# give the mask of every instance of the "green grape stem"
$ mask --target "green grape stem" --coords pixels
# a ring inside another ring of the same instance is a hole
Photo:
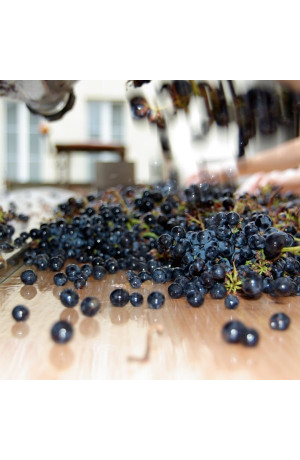
[[[149,237],[147,238],[153,237],[151,238],[158,239],[159,237],[159,236],[153,232],[147,231],[146,232],[142,232],[141,235],[141,236],[145,238],[146,236],[146,238]]]
[[[289,252],[293,254],[297,254],[296,255],[300,254],[300,244],[299,246],[287,247],[282,248],[281,252],[284,253]]]

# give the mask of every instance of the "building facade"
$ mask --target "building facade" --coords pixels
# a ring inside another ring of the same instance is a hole
[[[155,127],[143,120],[139,123],[135,123],[132,119],[128,102],[126,98],[126,80],[111,80],[109,81],[79,81],[75,84],[74,91],[76,95],[76,101],[74,107],[60,120],[47,123],[40,117],[31,114],[24,103],[11,100],[0,97],[0,179],[1,189],[5,188],[6,181],[10,181],[22,183],[32,182],[37,183],[58,183],[55,144],[74,143],[81,143],[92,140],[108,143],[120,144],[126,146],[126,160],[135,164],[135,179],[137,183],[149,183],[150,179],[149,174],[151,163],[154,157],[161,154]],[[94,183],[94,165],[95,161],[119,161],[113,154],[89,155],[83,152],[72,154],[71,165],[71,182],[78,183]],[[41,129],[47,132],[42,134]]]

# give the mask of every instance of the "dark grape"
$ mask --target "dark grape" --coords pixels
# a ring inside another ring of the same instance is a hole
[[[51,336],[54,341],[55,342],[61,344],[67,343],[72,338],[73,334],[73,328],[71,324],[69,322],[65,321],[59,321],[54,324],[51,330]]]
[[[181,285],[177,283],[172,283],[174,284],[169,285],[168,290],[168,292],[171,298],[177,299],[183,296],[183,289]]]
[[[129,301],[129,294],[127,290],[120,288],[113,290],[110,295],[110,300],[113,306],[120,307],[124,307]]]
[[[70,289],[64,289],[60,294],[60,299],[62,304],[66,307],[71,308],[76,306],[79,300],[79,296],[78,295],[74,290]]]
[[[244,338],[247,332],[247,330],[243,323],[239,321],[231,321],[227,323],[226,323],[223,328],[222,330],[222,334],[225,341],[229,343],[238,343],[244,340]]]
[[[228,294],[225,299],[225,304],[226,308],[231,309],[236,309],[239,305],[239,301],[238,297],[232,294]]]
[[[32,270],[29,269],[22,272],[20,277],[22,282],[26,285],[32,285],[37,281],[37,277],[36,273]]]
[[[194,290],[187,293],[186,298],[189,304],[193,307],[200,307],[204,302],[204,298],[203,294],[196,290]]]
[[[149,308],[154,309],[158,309],[162,307],[165,301],[165,297],[164,294],[161,293],[156,291],[153,291],[153,292],[149,294],[147,300]]]
[[[282,313],[278,313],[273,315],[272,316],[270,319],[270,327],[275,330],[285,330],[289,327],[290,323],[290,319],[286,314]]]
[[[254,329],[247,329],[242,339],[242,343],[247,346],[252,347],[257,345],[259,340],[259,336],[258,332]]]
[[[13,308],[12,313],[13,318],[17,321],[19,322],[21,321],[25,321],[28,319],[29,315],[29,309],[25,306],[21,305],[17,305],[17,306]]]
[[[134,293],[130,294],[129,299],[132,306],[137,307],[141,306],[143,302],[143,295],[138,292],[132,292]]]
[[[286,277],[278,277],[274,282],[274,291],[277,296],[286,296],[295,295],[297,292],[297,287],[296,285],[290,278]]]
[[[81,307],[81,312],[86,316],[91,317],[95,316],[99,311],[101,306],[100,301],[95,297],[89,296],[85,298],[84,298],[81,304],[80,309]]]

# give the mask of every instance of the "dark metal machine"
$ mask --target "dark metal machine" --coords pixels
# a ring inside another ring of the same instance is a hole
[[[5,96],[12,99],[23,101],[32,113],[42,116],[50,121],[58,120],[63,117],[65,113],[72,109],[75,101],[75,97],[73,87],[76,82],[75,80],[0,80],[0,96]]]

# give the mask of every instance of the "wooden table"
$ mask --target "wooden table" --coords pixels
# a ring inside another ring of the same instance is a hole
[[[75,152],[86,152],[90,154],[96,154],[106,152],[115,152],[119,154],[122,161],[124,161],[125,157],[125,147],[121,145],[107,144],[96,142],[86,142],[88,143],[56,144],[55,146],[58,157],[57,166],[57,177],[60,178],[60,184],[70,184],[70,155]]]
[[[264,295],[259,301],[241,299],[238,309],[234,311],[226,309],[223,300],[213,300],[208,297],[201,308],[191,308],[184,299],[174,300],[166,294],[166,302],[160,310],[148,309],[146,295],[154,289],[151,281],[145,282],[139,290],[145,297],[142,307],[113,307],[109,300],[110,291],[118,287],[125,287],[132,293],[124,272],[106,276],[102,281],[88,279],[88,285],[78,292],[81,300],[88,295],[98,296],[102,305],[100,312],[93,318],[83,317],[79,305],[72,309],[64,308],[59,300],[59,294],[65,287],[74,287],[70,281],[63,287],[56,287],[53,283],[53,271],[38,272],[38,282],[32,286],[25,286],[19,281],[23,266],[0,285],[1,302],[0,311],[0,379],[300,379],[300,318],[299,297],[276,300]],[[239,344],[228,344],[223,341],[221,331],[223,324],[232,319],[242,320],[248,327],[255,327],[260,335],[260,342],[256,348],[247,348]],[[74,325],[74,337],[67,345],[55,345],[50,336],[50,328],[58,319],[66,319]],[[269,318],[275,312],[286,312],[291,318],[290,328],[283,332],[270,330]],[[30,317],[26,323],[16,323],[10,314],[16,304],[25,304],[30,310]],[[152,340],[148,359],[143,360],[149,335]],[[154,285],[156,290],[166,293],[168,285]]]

